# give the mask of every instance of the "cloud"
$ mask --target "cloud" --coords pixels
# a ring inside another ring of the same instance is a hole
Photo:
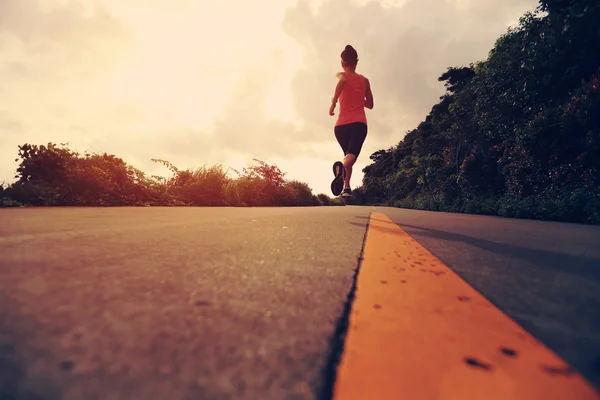
[[[0,134],[13,135],[20,134],[23,130],[23,124],[7,115],[4,113],[0,112]]]
[[[8,33],[16,36],[25,42],[31,43],[43,39],[47,41],[73,42],[78,40],[100,35],[104,36],[108,33],[119,31],[121,27],[103,8],[94,7],[89,11],[81,1],[70,1],[59,3],[51,3],[32,0],[19,0],[17,1],[3,1],[0,5],[0,33]]]
[[[90,72],[97,72],[109,67],[117,54],[126,50],[126,45],[131,39],[131,31],[104,8],[96,3],[84,3],[80,1],[70,0],[58,3],[29,0],[11,0],[0,2],[0,47],[7,55],[11,64],[12,78],[54,80],[58,78],[68,78],[87,77]]]
[[[303,130],[291,121],[279,118],[269,114],[267,107],[269,95],[274,89],[276,83],[281,80],[285,62],[281,51],[274,51],[261,62],[249,67],[237,84],[234,88],[230,99],[217,119],[212,130],[213,142],[216,147],[228,150],[255,158],[282,157],[289,157],[301,154],[306,154],[309,150],[306,146],[307,140],[300,137]]]
[[[26,121],[29,129],[44,129],[48,126],[40,126],[41,121],[58,122],[62,119],[74,117],[83,108],[88,107],[90,95],[98,91],[99,86],[95,79],[119,66],[119,62],[126,54],[132,42],[132,36],[129,28],[98,4],[71,0],[57,2],[26,0],[0,1],[0,109],[18,121]],[[55,113],[60,109],[60,115]]]

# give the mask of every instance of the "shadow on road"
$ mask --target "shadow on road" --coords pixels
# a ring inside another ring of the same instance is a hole
[[[20,309],[19,304],[0,292],[0,400],[23,399],[50,400],[56,399],[59,397],[46,396],[42,396],[32,392],[28,388],[22,387],[27,375],[27,372],[23,358],[23,353],[20,339],[24,336],[20,334],[15,322],[18,321],[15,317],[14,312]],[[39,325],[36,319],[28,316],[20,319],[30,326],[38,327]]]
[[[396,223],[392,222],[375,218],[373,218],[362,216],[356,216],[356,218],[363,219],[367,220],[376,221],[389,224],[394,224]]]
[[[562,272],[567,272],[577,274],[589,279],[590,278],[600,282],[600,260],[550,251],[529,248],[503,243],[499,243],[473,237],[430,228],[398,223],[403,228],[415,229],[416,230],[408,233],[412,236],[417,236],[426,237],[448,241],[461,242],[494,253],[504,256],[523,260],[547,268]]]

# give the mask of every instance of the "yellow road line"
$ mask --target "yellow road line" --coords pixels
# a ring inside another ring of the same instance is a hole
[[[598,400],[600,396],[584,379],[565,362],[497,308],[383,214],[375,213],[371,215],[364,251],[364,258],[358,277],[356,293],[350,317],[344,352],[338,370],[334,393],[335,400],[384,400],[389,399],[426,400],[538,400]]]

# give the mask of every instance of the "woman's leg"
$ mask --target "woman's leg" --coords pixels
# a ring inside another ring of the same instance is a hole
[[[334,178],[331,184],[331,189],[334,196],[339,196],[343,190],[344,186],[345,168],[344,164],[340,161],[336,161],[333,165]],[[335,136],[344,154],[348,152],[350,136],[348,131],[347,126],[336,126],[334,129]]]
[[[348,153],[344,158],[342,162],[343,162],[345,169],[344,188],[350,188],[350,181],[352,173],[352,168],[356,161],[357,157],[357,156],[351,153]]]
[[[344,156],[343,163],[345,168],[346,174],[344,181],[344,188],[350,188],[350,183],[353,167],[360,153],[367,134],[367,125],[363,123],[354,123],[348,125],[349,129],[348,130],[349,141],[345,158]]]
[[[351,137],[347,128],[347,125],[339,125],[341,126],[336,126],[334,129],[334,133],[337,140],[344,154],[344,155],[348,153],[350,143],[350,139]]]

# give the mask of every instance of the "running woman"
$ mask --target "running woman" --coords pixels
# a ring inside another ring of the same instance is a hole
[[[352,46],[347,45],[341,55],[341,64],[343,71],[336,74],[338,81],[329,111],[330,116],[333,116],[339,98],[340,103],[340,111],[334,129],[335,136],[344,153],[343,162],[337,161],[333,164],[333,170],[335,177],[331,184],[331,190],[335,196],[352,197],[350,182],[353,167],[360,153],[367,134],[367,120],[364,108],[373,109],[373,97],[368,79],[355,71],[359,59],[356,51]]]

